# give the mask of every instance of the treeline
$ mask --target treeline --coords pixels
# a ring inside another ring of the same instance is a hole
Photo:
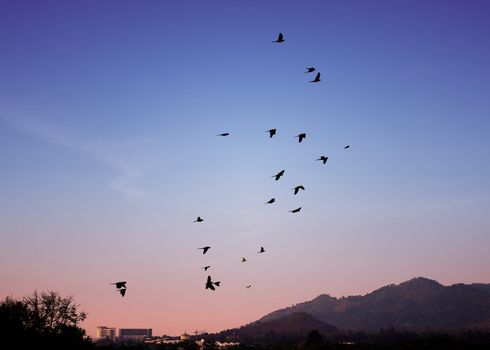
[[[223,337],[223,332],[217,339],[221,341],[230,340],[241,342],[240,348],[260,350],[277,350],[286,349],[307,350],[350,349],[354,350],[361,349],[456,349],[490,349],[490,330],[466,330],[458,332],[451,332],[431,331],[419,332],[387,328],[374,333],[361,332],[339,331],[325,336],[313,329],[308,336],[286,336],[282,334],[271,332],[255,337],[247,336],[243,337],[230,333]]]
[[[93,348],[93,344],[79,325],[86,317],[86,313],[78,310],[72,297],[63,297],[54,291],[40,293],[36,291],[31,295],[18,300],[8,296],[0,302],[0,347],[7,349],[89,349]]]

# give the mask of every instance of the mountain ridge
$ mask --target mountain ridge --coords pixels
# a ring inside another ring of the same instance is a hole
[[[324,322],[341,330],[352,330],[377,331],[381,328],[393,327],[400,329],[423,330],[435,329],[442,330],[449,330],[473,328],[490,328],[490,284],[477,283],[469,284],[458,283],[449,286],[445,286],[436,281],[423,277],[417,277],[399,284],[389,284],[364,295],[350,296],[338,298],[325,294],[321,294],[313,299],[293,306],[273,311],[257,321],[267,322],[283,318],[295,313],[307,313]]]

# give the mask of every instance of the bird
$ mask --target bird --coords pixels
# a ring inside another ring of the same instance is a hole
[[[117,289],[124,288],[126,288],[126,281],[123,281],[119,282],[111,283],[111,285],[115,285]]]
[[[247,285],[246,287],[247,289],[251,288],[251,285]]]
[[[271,204],[275,202],[275,198],[272,198],[265,203],[266,204]]]
[[[316,83],[321,81],[320,77],[320,73],[317,73],[317,74],[314,80],[313,80],[309,82]]]
[[[310,73],[315,71],[316,69],[313,67],[307,67],[306,70],[305,74],[306,73]]]
[[[204,269],[206,272],[207,270],[208,269],[212,266],[205,266],[201,268]]]
[[[346,149],[350,148],[350,145],[347,145],[343,148]]]
[[[271,139],[276,133],[277,129],[274,128],[266,131],[266,132],[269,132],[269,135]]]
[[[318,161],[322,161],[324,165],[327,161],[328,159],[328,156],[324,156],[322,155],[319,159],[315,159]]]
[[[203,222],[203,220],[199,215],[195,221],[192,222]]]
[[[205,289],[208,289],[215,290],[215,288],[211,279],[211,276],[208,275],[207,280],[205,285]],[[218,285],[219,287],[219,284]]]
[[[219,136],[229,136],[230,134],[226,132],[227,133],[223,133],[216,135]]]
[[[291,213],[296,213],[300,211],[302,207],[299,207],[293,210],[290,210]]]
[[[241,262],[246,262],[247,261],[243,256]]]
[[[271,176],[274,177],[276,181],[280,179],[280,177],[284,175],[285,170],[281,170],[281,171],[277,173],[278,174]]]
[[[299,191],[300,189],[305,190],[304,186],[303,185],[299,185],[295,187],[291,190],[294,190],[294,195],[296,195]]]
[[[126,289],[128,288],[122,288],[118,290],[120,293],[122,297],[124,297],[126,292]]]
[[[306,139],[306,133],[301,133],[295,137],[298,137],[299,141],[300,144],[302,142],[305,137]]]
[[[212,247],[208,246],[204,246],[206,247],[198,248],[199,249],[203,249],[203,254],[207,254],[205,253]]]
[[[283,34],[281,33],[280,32],[276,41],[274,41],[272,42],[281,43],[285,41],[284,38]]]
[[[258,253],[264,253],[265,251],[266,250],[262,247],[261,247],[259,252],[256,253],[260,254]]]

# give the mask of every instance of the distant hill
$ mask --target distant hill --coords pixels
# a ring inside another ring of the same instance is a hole
[[[419,277],[397,285],[388,285],[363,296],[353,296],[336,298],[323,294],[310,301],[298,304],[294,306],[272,312],[253,324],[273,326],[276,319],[281,326],[287,323],[288,316],[300,315],[306,319],[305,313],[312,316],[317,320],[342,330],[354,330],[377,331],[381,328],[394,327],[398,329],[421,330],[458,330],[470,328],[483,328],[490,329],[490,284],[456,284],[449,286],[444,286],[433,280]]]
[[[260,320],[234,330],[234,333],[242,337],[259,337],[272,334],[289,336],[290,337],[306,337],[312,329],[316,329],[321,333],[325,335],[331,334],[337,331],[336,328],[318,319],[309,313],[301,312],[294,312],[279,318],[275,318],[268,320]]]

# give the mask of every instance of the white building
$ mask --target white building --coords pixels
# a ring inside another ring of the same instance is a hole
[[[103,326],[97,326],[96,331],[96,338],[99,339],[109,339],[113,341],[117,340],[116,339],[116,328]]]

